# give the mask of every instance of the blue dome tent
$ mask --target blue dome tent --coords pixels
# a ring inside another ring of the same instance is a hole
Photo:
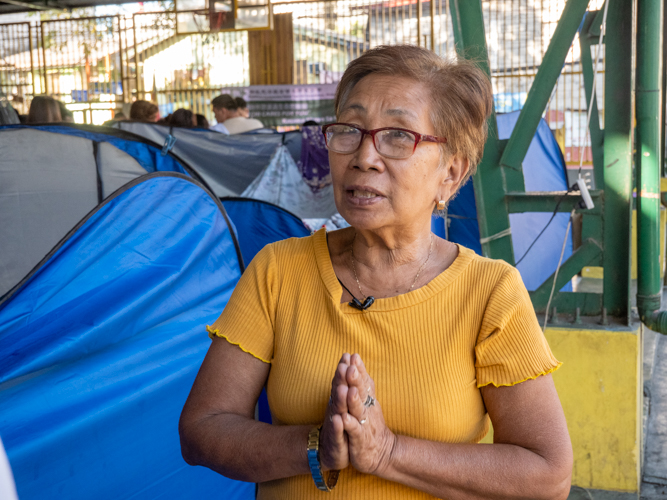
[[[0,433],[8,453],[21,499],[201,498],[215,492],[228,499],[249,499],[254,497],[254,485],[230,480],[208,469],[188,467],[181,457],[176,424],[183,404],[210,343],[202,326],[213,321],[224,307],[243,269],[239,248],[222,205],[200,183],[179,173],[152,173],[127,183],[86,216],[0,303]]]

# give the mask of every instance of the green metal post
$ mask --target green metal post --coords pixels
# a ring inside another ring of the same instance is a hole
[[[608,314],[628,318],[630,293],[630,231],[632,180],[632,70],[632,42],[633,0],[608,0],[610,4],[606,22],[606,36],[605,56],[606,62],[613,61],[613,66],[608,65],[605,72],[605,89],[604,168],[604,205],[603,266],[604,270],[603,291],[603,305]]]
[[[650,328],[667,334],[667,311],[660,311],[661,287],[659,260],[660,170],[661,119],[662,49],[662,0],[639,0],[637,11],[638,30],[637,36],[636,99],[637,142],[636,150],[637,192],[637,237],[638,261],[637,305],[641,319]]]
[[[525,103],[500,161],[501,165],[517,170],[521,170],[523,161],[536,131],[553,89],[561,72],[568,52],[586,11],[589,0],[568,0],[553,35],[534,81],[531,86]]]
[[[485,256],[504,260],[514,265],[514,258],[508,213],[504,195],[507,190],[506,181],[503,170],[499,165],[502,149],[498,136],[495,109],[488,122],[488,135],[483,158],[473,178],[482,249]],[[490,69],[485,36],[484,23],[481,0],[450,0],[450,9],[457,49],[459,57],[467,57],[477,61],[490,78]]]

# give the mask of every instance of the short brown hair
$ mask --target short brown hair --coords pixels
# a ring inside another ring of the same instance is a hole
[[[50,123],[62,121],[59,104],[54,98],[44,95],[37,95],[33,97],[29,110],[28,123]]]
[[[153,119],[158,112],[158,107],[154,104],[148,101],[142,100],[136,100],[132,105],[130,111],[130,118],[134,120],[149,121]]]
[[[469,169],[464,181],[473,174],[482,157],[487,135],[487,119],[492,112],[493,100],[492,87],[488,76],[474,63],[467,60],[445,59],[426,49],[410,45],[380,46],[366,52],[349,64],[337,88],[335,99],[336,116],[339,116],[342,107],[356,84],[365,77],[372,74],[407,77],[424,84],[430,91],[432,102],[431,120],[437,135],[446,137],[448,142],[442,146],[446,155],[459,155],[469,161]]]
[[[212,107],[216,109],[220,109],[224,108],[233,111],[239,108],[236,100],[232,96],[228,94],[222,94],[212,99],[211,103]]]

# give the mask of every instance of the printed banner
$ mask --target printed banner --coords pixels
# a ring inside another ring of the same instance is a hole
[[[337,84],[311,84],[309,85],[267,85],[243,87],[230,87],[221,89],[221,93],[226,93],[236,97],[241,97],[247,101],[251,118],[259,119],[267,127],[299,126],[309,120],[314,120],[320,124],[324,124],[335,121],[334,98]]]

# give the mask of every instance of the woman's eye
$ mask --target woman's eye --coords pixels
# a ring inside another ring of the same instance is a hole
[[[405,132],[398,130],[393,130],[391,131],[390,132],[390,137],[393,139],[408,139],[410,135]]]

